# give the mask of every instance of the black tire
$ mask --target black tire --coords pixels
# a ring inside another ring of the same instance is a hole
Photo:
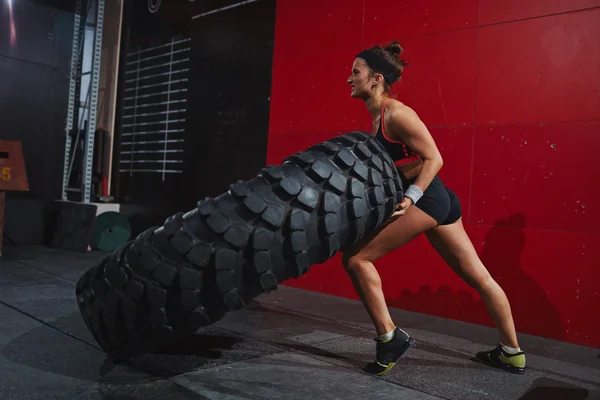
[[[401,181],[389,155],[373,137],[367,133],[353,132],[328,140],[287,158],[281,165],[264,168],[254,179],[232,185],[228,191],[215,198],[209,198],[199,202],[196,209],[169,217],[163,226],[149,229],[105,258],[81,277],[76,288],[78,304],[84,320],[101,347],[113,357],[122,358],[137,353],[155,350],[220,319],[230,310],[242,309],[252,298],[276,289],[278,284],[306,273],[311,265],[322,263],[379,226],[391,215],[403,194]]]

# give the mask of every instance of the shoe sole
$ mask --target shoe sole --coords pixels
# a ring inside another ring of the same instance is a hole
[[[397,360],[399,360],[406,352],[415,342],[415,340],[411,338],[410,338],[404,346],[401,351],[401,352],[394,362],[390,362],[386,368],[382,371],[378,373],[374,374],[377,376],[382,376],[384,375],[392,369],[396,364]]]
[[[508,372],[513,373],[511,374],[524,375],[525,373],[525,369],[516,367],[509,366],[504,364],[497,364],[490,361],[480,359],[476,357],[472,359],[487,366],[489,366],[495,368],[501,369]]]

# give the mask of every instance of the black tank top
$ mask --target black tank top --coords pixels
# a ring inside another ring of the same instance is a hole
[[[384,131],[384,113],[387,103],[391,99],[388,99],[384,104],[381,114],[379,128],[375,136],[390,155],[396,166],[399,166],[414,161],[420,157],[418,155],[401,141],[393,140],[386,135]]]

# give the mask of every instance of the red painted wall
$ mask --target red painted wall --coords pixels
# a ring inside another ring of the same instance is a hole
[[[600,306],[600,170],[597,153],[600,148],[600,0],[450,0],[278,0],[268,154],[268,164],[278,164],[288,155],[348,130],[370,130],[370,118],[361,100],[352,99],[346,82],[354,56],[361,48],[398,38],[405,50],[403,57],[412,62],[395,88],[399,99],[415,109],[432,132],[446,162],[439,176],[461,197],[466,227],[484,263],[509,295],[518,331],[600,348],[598,321]],[[456,276],[433,250],[423,236],[377,262],[389,306],[487,325],[493,325],[478,294]],[[286,285],[357,299],[338,257],[315,267],[305,276]]]

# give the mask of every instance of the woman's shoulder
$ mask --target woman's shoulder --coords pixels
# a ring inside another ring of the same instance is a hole
[[[385,108],[386,120],[387,124],[398,125],[402,125],[403,122],[412,120],[418,117],[417,113],[410,107],[398,100],[394,99],[390,99],[386,104]]]

